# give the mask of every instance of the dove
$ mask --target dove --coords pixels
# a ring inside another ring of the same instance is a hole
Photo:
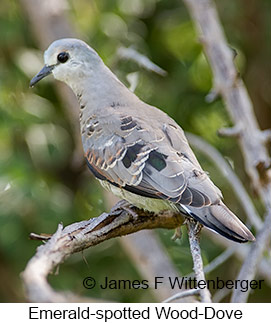
[[[54,41],[44,53],[44,66],[41,70],[30,82],[31,87],[51,73],[54,78],[65,83],[73,90],[79,102],[79,115],[82,143],[87,164],[91,172],[100,182],[102,186],[120,198],[141,209],[156,213],[168,210],[181,213],[184,218],[192,218],[213,231],[235,242],[255,241],[253,234],[223,202],[221,192],[201,167],[186,138],[183,130],[171,117],[161,110],[142,101],[122,83],[104,63],[95,50],[79,39],[66,38]]]

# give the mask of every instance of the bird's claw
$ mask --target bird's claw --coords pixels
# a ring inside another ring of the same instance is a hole
[[[136,219],[138,216],[138,214],[133,210],[134,206],[132,204],[125,200],[120,200],[122,201],[117,202],[112,208],[110,212],[111,213],[118,213],[124,210],[130,215],[132,215],[133,219]]]
[[[171,236],[171,240],[176,241],[177,239],[181,239],[182,238],[182,234],[181,227],[177,227],[175,230],[175,231],[172,237]]]

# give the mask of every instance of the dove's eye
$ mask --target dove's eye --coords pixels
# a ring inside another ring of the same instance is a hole
[[[65,63],[69,58],[69,54],[66,52],[62,52],[58,54],[57,59],[60,63]]]

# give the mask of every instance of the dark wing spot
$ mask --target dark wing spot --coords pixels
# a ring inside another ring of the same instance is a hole
[[[190,205],[196,207],[201,207],[205,205],[205,201],[204,194],[194,189],[190,189],[192,194],[193,194],[192,201]]]
[[[178,129],[175,125],[171,124],[169,124],[170,127],[174,129]]]
[[[90,136],[92,135],[95,130],[93,126],[94,125],[91,125],[87,127],[87,135]]]
[[[134,129],[137,125],[135,121],[132,121],[128,123],[123,125],[119,128],[122,128],[120,129],[124,131],[126,130],[130,130]]]
[[[123,165],[127,168],[129,168],[131,165],[136,159],[138,154],[143,146],[142,144],[136,143],[136,144],[128,148],[126,153],[123,159],[122,158]]]
[[[130,116],[124,116],[123,118],[122,116],[121,123],[123,125],[129,123],[132,121],[132,117]]]
[[[187,154],[183,153],[176,151],[178,152],[176,152],[179,157],[184,158],[188,160],[192,163],[193,163],[191,159],[189,158]]]
[[[199,171],[200,170],[194,169],[193,171],[193,175],[191,176],[196,177],[198,177],[202,175],[204,173]]]
[[[193,202],[192,201],[193,196],[189,188],[186,188],[184,192],[183,192],[181,196],[180,203],[185,205],[189,205]]]
[[[110,168],[111,164],[112,166],[113,164],[116,160],[116,157],[115,156],[111,156],[107,162],[107,163]]]
[[[151,151],[149,155],[148,163],[154,168],[159,171],[163,170],[166,166],[166,162],[167,156],[164,154],[160,153],[156,151]]]

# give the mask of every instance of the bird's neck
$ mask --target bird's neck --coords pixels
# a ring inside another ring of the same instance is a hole
[[[138,99],[124,84],[120,82],[116,76],[103,64],[101,66],[95,67],[95,70],[91,71],[90,69],[89,73],[85,74],[79,82],[71,82],[70,85],[77,96],[81,107],[87,107],[87,109],[90,113],[94,113],[103,109],[110,106],[119,105],[125,105],[134,102]]]

